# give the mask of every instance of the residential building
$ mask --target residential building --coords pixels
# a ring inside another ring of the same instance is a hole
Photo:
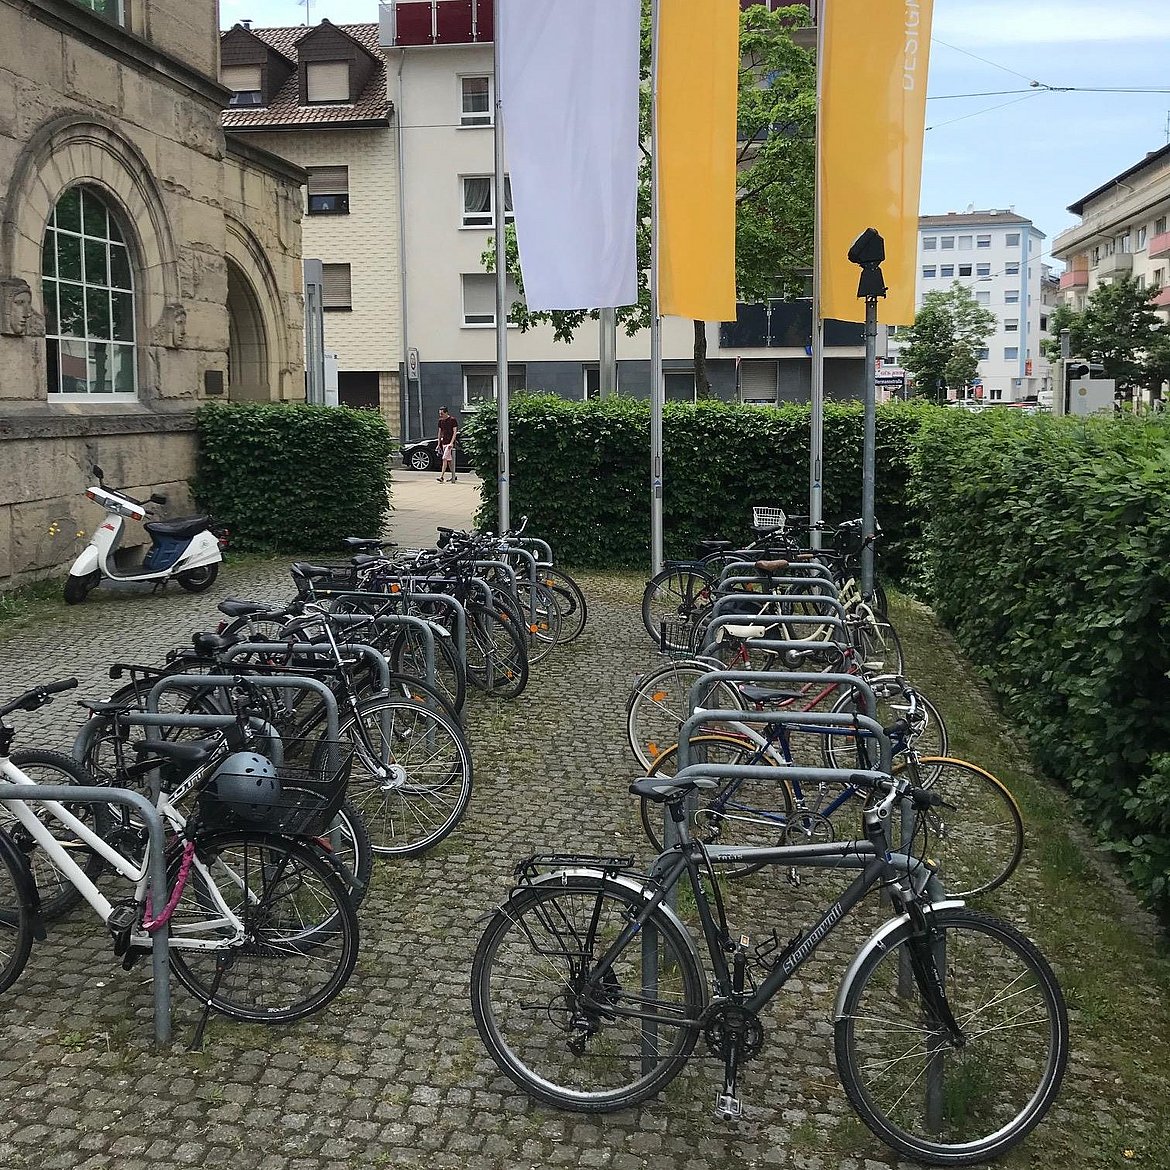
[[[1170,315],[1170,144],[1147,154],[1144,159],[1115,176],[1069,206],[1068,210],[1080,219],[1080,223],[1060,233],[1053,243],[1052,255],[1066,264],[1066,270],[1060,278],[1061,301],[1079,311],[1096,286],[1128,274],[1142,285],[1160,290],[1154,300],[1155,307]]]
[[[440,405],[461,412],[496,396],[494,276],[486,272],[481,259],[492,235],[494,86],[491,0],[396,0],[380,5],[381,41],[386,57],[400,161],[402,241],[400,250],[404,347],[418,353],[418,379],[409,382],[410,403],[404,433],[431,432]],[[811,306],[809,301],[740,307],[736,322],[706,322],[708,376],[714,393],[724,399],[771,403],[807,399],[810,379]],[[514,388],[538,388],[576,399],[598,392],[598,326],[586,321],[570,343],[555,341],[551,327],[509,331],[509,380]],[[831,333],[826,384],[830,397],[860,397],[864,364],[863,327],[843,324]],[[693,322],[667,318],[662,326],[666,398],[691,400],[695,394]],[[628,337],[618,329],[618,389],[627,394],[648,396],[650,379],[648,334]]]
[[[188,482],[195,469],[195,408],[208,398],[304,398],[300,194],[305,172],[284,160],[223,133],[218,117],[229,96],[219,84],[216,6],[175,0],[0,0],[0,145],[0,586],[45,573],[73,560],[103,512],[83,498],[95,464],[137,496],[166,492],[171,515],[192,509]],[[145,539],[140,527],[132,525],[126,541]]]
[[[337,357],[339,402],[347,405],[380,409],[396,434],[400,432],[400,367],[403,360],[400,265],[397,136],[392,127],[394,110],[387,98],[385,61],[378,43],[377,23],[335,25],[326,20],[315,26],[256,28],[240,23],[221,35],[221,80],[233,93],[222,124],[241,140],[267,148],[305,168],[308,174],[302,230],[304,255],[323,261],[325,349]]]
[[[1034,397],[1049,386],[1051,371],[1041,351],[1041,341],[1047,338],[1047,313],[1043,304],[1048,268],[1041,260],[1045,236],[1031,221],[1009,210],[969,210],[919,218],[916,300],[920,308],[927,293],[946,290],[958,283],[968,289],[978,303],[996,316],[996,327],[979,356],[979,382],[971,389],[976,396],[992,400],[1012,401]],[[890,344],[897,352],[896,332]]]

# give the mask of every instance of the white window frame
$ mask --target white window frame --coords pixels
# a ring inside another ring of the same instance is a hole
[[[1008,276],[1018,276],[1020,271],[1020,266],[1019,262],[1009,262],[1005,264],[1004,274]]]
[[[989,290],[977,290],[975,294],[976,303],[981,306],[989,306],[991,294]]]
[[[467,392],[467,381],[469,376],[491,378],[492,392],[490,400],[494,402],[498,400],[498,390],[495,366],[470,364],[462,367],[461,380],[464,411],[475,409],[483,402],[488,402],[488,398],[469,400]],[[526,363],[509,363],[508,376],[510,387],[514,378],[518,377],[521,383],[526,383]],[[524,385],[512,388],[511,392],[515,393],[517,389],[523,389]]]
[[[1020,304],[1020,293],[1018,289],[1007,289],[1004,294],[1004,304]]]
[[[955,244],[955,236],[942,236],[940,239],[940,249],[945,250],[954,250]]]
[[[352,72],[352,62],[348,59],[312,61],[306,63],[305,86],[306,103],[310,105],[339,105],[352,104],[353,99],[352,88],[353,83]],[[312,93],[314,70],[337,66],[344,67],[346,79],[345,96],[340,98],[313,98]]]
[[[459,188],[460,194],[460,230],[489,230],[493,228],[495,212],[494,207],[495,188],[493,175],[469,174],[460,176]],[[489,203],[486,212],[467,212],[466,207],[466,185],[469,180],[486,180],[488,184]],[[514,210],[508,210],[512,200],[510,176],[505,174],[505,223],[514,223]],[[468,215],[476,217],[469,222]]]
[[[989,262],[983,262],[981,263],[977,263],[975,271],[976,277],[990,277],[991,273],[991,266]]]
[[[1004,347],[1004,361],[1019,361],[1019,346],[1013,347]]]
[[[937,236],[928,236],[923,238],[922,245],[924,250],[937,250]]]
[[[937,279],[937,265],[927,265],[922,267],[922,275],[923,279]]]
[[[475,129],[492,126],[494,122],[494,77],[491,73],[460,74],[457,79],[458,101],[457,107],[459,116],[458,125],[461,129]],[[482,80],[487,80],[488,108],[486,114],[466,111],[464,107],[464,81],[469,80]]]
[[[1019,333],[1020,323],[1019,318],[1011,319],[1006,317],[1003,322],[1003,328],[1005,333]]]
[[[1017,232],[1013,233],[1007,233],[1005,237],[1005,245],[1008,247],[1020,247],[1021,233]]]
[[[976,248],[981,249],[990,248],[992,243],[992,238],[990,234],[981,234],[976,236]]]
[[[972,277],[973,273],[973,265],[969,263],[958,265],[958,277]]]
[[[1137,234],[1136,251],[1143,251],[1147,249],[1148,233],[1147,225],[1142,225],[1137,228]]]
[[[952,264],[940,265],[939,274],[939,279],[953,279],[955,270],[953,262]],[[950,272],[944,271],[949,268]]]
[[[957,241],[958,250],[972,250],[973,240],[973,236],[971,234],[958,236]]]
[[[477,273],[464,273],[460,275],[461,301],[461,329],[494,329],[496,324],[495,315],[495,273]],[[468,278],[482,283],[492,291],[491,302],[492,312],[489,320],[486,314],[474,314],[485,319],[472,321],[468,320],[467,301]],[[507,291],[511,294],[508,307],[509,314],[512,305],[522,299],[513,277],[510,274],[507,278]],[[509,319],[506,326],[511,329],[518,327]]]

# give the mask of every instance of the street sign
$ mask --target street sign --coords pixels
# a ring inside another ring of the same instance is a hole
[[[409,347],[407,353],[407,372],[408,380],[415,381],[419,381],[419,354],[417,348]]]

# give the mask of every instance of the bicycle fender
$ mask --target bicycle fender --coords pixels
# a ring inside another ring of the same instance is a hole
[[[835,1025],[845,1018],[844,1001],[847,990],[862,964],[874,950],[884,949],[887,938],[909,920],[909,914],[903,914],[889,920],[876,930],[863,945],[851,961],[842,979],[834,1007],[833,1020]],[[920,908],[927,917],[939,910],[966,907],[966,902],[960,899],[949,899],[924,905]]]
[[[17,893],[31,913],[34,940],[43,941],[47,936],[41,913],[39,892],[28,860],[5,830],[0,830],[0,853],[11,866],[17,886]]]
[[[640,880],[632,875],[607,873],[601,869],[585,867],[576,867],[539,875],[527,885],[515,888],[508,899],[525,889],[551,885],[557,886],[566,884],[566,879],[577,878],[600,879],[603,883],[619,886],[647,903],[651,900],[653,895]],[[659,908],[679,933],[699,971],[705,973],[705,967],[701,959],[691,932],[671,907],[665,901],[659,904]],[[708,998],[707,979],[703,978],[703,1007],[707,1006]]]

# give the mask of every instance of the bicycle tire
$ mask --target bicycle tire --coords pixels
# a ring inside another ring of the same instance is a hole
[[[467,678],[466,668],[455,647],[453,637],[436,632],[434,636],[435,654],[435,687],[445,695],[450,706],[457,715],[462,711],[466,700]],[[392,671],[426,680],[425,654],[420,633],[412,627],[403,627],[394,638],[389,655]]]
[[[582,1113],[626,1109],[658,1093],[681,1069],[698,1039],[697,1022],[705,1002],[704,978],[689,941],[660,907],[616,955],[603,982],[604,1002],[591,1001],[574,986],[646,902],[640,894],[613,880],[584,875],[566,877],[555,885],[536,885],[516,892],[491,920],[476,948],[470,981],[473,1014],[481,1039],[500,1069],[537,1101]],[[651,992],[644,988],[642,962],[646,937],[657,938],[659,984]],[[653,1035],[638,1026],[636,1012],[652,993],[655,1014],[678,1022],[658,1022]],[[606,1019],[604,1009],[622,1005],[626,993],[632,993],[627,1015]],[[561,1062],[562,1068],[536,1069],[537,1061]],[[607,1082],[594,1090],[583,1086],[593,1076]],[[579,1054],[567,1040],[570,1035],[579,1041]],[[546,978],[547,996],[538,984]]]
[[[520,610],[523,616],[521,627],[526,633],[526,648],[530,665],[543,660],[561,640],[561,618],[560,609],[551,589],[540,582],[533,584],[522,582],[517,586]]]
[[[681,565],[666,568],[650,579],[645,588],[641,608],[643,624],[653,642],[667,652],[681,653],[693,650],[692,644],[713,603],[711,593],[716,579],[699,565]],[[663,632],[665,622],[665,645]]]
[[[917,761],[920,785],[942,795],[948,807],[938,807],[923,813],[929,855],[939,863],[942,880],[949,897],[972,897],[991,892],[1004,884],[1018,866],[1024,851],[1024,830],[1021,812],[1009,789],[991,773],[964,760],[948,757],[923,757]],[[896,766],[892,775],[899,776],[916,765],[909,760]]]
[[[0,829],[0,994],[16,982],[26,965],[30,955],[35,930],[34,915],[35,888],[31,872],[19,848],[8,834]]]
[[[171,966],[181,983],[204,1003],[232,1018],[260,1023],[292,1022],[321,1010],[342,991],[352,973],[358,953],[359,928],[355,908],[333,861],[306,843],[277,834],[230,831],[205,835],[197,842],[198,855],[209,868],[218,893],[244,922],[244,941],[236,943],[234,928],[210,918],[218,905],[200,868],[193,866],[171,921]],[[184,938],[205,940],[209,937],[224,944],[211,950],[185,948]],[[169,864],[169,883],[173,886],[182,855],[176,851]],[[293,990],[294,981],[307,985]]]
[[[721,668],[717,662],[701,659],[668,661],[639,679],[627,700],[626,724],[628,743],[641,768],[650,769],[659,753],[678,740],[681,727],[689,713],[689,697],[691,686],[704,675]],[[743,701],[733,686],[719,682],[704,700],[704,705],[710,708],[729,707],[736,710]]]
[[[363,816],[350,800],[346,799],[341,802],[332,827],[319,837],[307,839],[311,846],[321,849],[334,864],[347,889],[351,902],[355,909],[359,908],[367,895],[372,878],[375,855],[368,829]],[[295,790],[295,785],[285,785],[282,790],[285,794]]]
[[[912,747],[923,757],[946,758],[949,747],[949,736],[941,712],[922,692],[914,688],[917,707]],[[841,732],[822,736],[822,753],[825,767],[840,769],[868,768],[877,766],[876,752],[871,754],[867,749],[872,740]],[[908,712],[910,704],[905,695],[902,680],[892,677],[868,679],[878,701],[876,712],[872,716],[884,729]],[[864,693],[850,688],[845,691],[830,709],[831,713],[849,716],[855,713],[868,716]],[[929,784],[930,772],[920,775],[920,784]]]
[[[27,859],[38,890],[42,917],[47,920],[59,918],[81,902],[83,896],[67,875],[61,872],[12,813],[7,801],[0,805],[0,828],[10,836]],[[31,749],[12,752],[10,762],[37,784],[92,786],[94,780],[71,758],[55,751]],[[45,811],[42,802],[33,802],[28,806],[72,857],[91,881],[95,881],[106,866],[102,857],[84,844],[61,823]],[[111,821],[107,805],[88,802],[64,803],[64,807],[100,837],[105,838],[109,833]]]
[[[694,832],[708,844],[735,846],[770,847],[803,841],[803,834],[790,838],[790,834],[800,834],[800,816],[795,810],[790,788],[780,771],[785,764],[770,754],[765,766],[776,763],[777,775],[774,780],[719,777],[717,790],[698,793],[697,807],[693,815]],[[690,737],[691,763],[742,764],[759,754],[760,746],[748,738],[725,733],[707,733]],[[660,832],[663,821],[664,805],[642,797],[640,801],[640,819],[647,839],[659,854],[665,848]],[[678,745],[674,744],[661,753],[648,775],[673,775],[677,760]],[[747,876],[766,867],[767,863],[721,864],[719,873],[731,878]]]
[[[966,908],[944,908],[928,912],[928,922],[946,949],[943,977],[949,1006],[967,1037],[963,1048],[950,1048],[931,1021],[931,1009],[915,978],[906,974],[915,929],[907,919],[850,971],[840,993],[841,1012],[835,1022],[835,1053],[839,1077],[854,1110],[876,1135],[901,1154],[932,1165],[962,1166],[995,1159],[1017,1144],[1043,1118],[1058,1092],[1068,1058],[1068,1019],[1063,997],[1051,968],[1034,943],[1007,923]]]
[[[356,711],[341,720],[340,737],[354,747],[347,796],[364,820],[376,855],[405,857],[421,855],[447,837],[461,821],[471,797],[473,779],[471,753],[459,722],[421,703],[399,698],[376,698],[360,704]],[[328,750],[329,744],[321,744],[317,751]]]
[[[541,579],[553,592],[561,612],[561,642],[568,643],[574,641],[584,632],[588,619],[588,605],[584,594],[577,582],[560,569],[541,567],[539,571]]]
[[[519,623],[512,618],[506,610],[489,609],[477,603],[467,603],[467,676],[472,684],[500,698],[515,698],[524,692],[529,678],[529,663],[526,645]]]
[[[905,660],[901,642],[894,627],[887,619],[881,621],[871,610],[853,629],[853,641],[857,651],[863,674],[868,676],[899,675],[905,674]]]

